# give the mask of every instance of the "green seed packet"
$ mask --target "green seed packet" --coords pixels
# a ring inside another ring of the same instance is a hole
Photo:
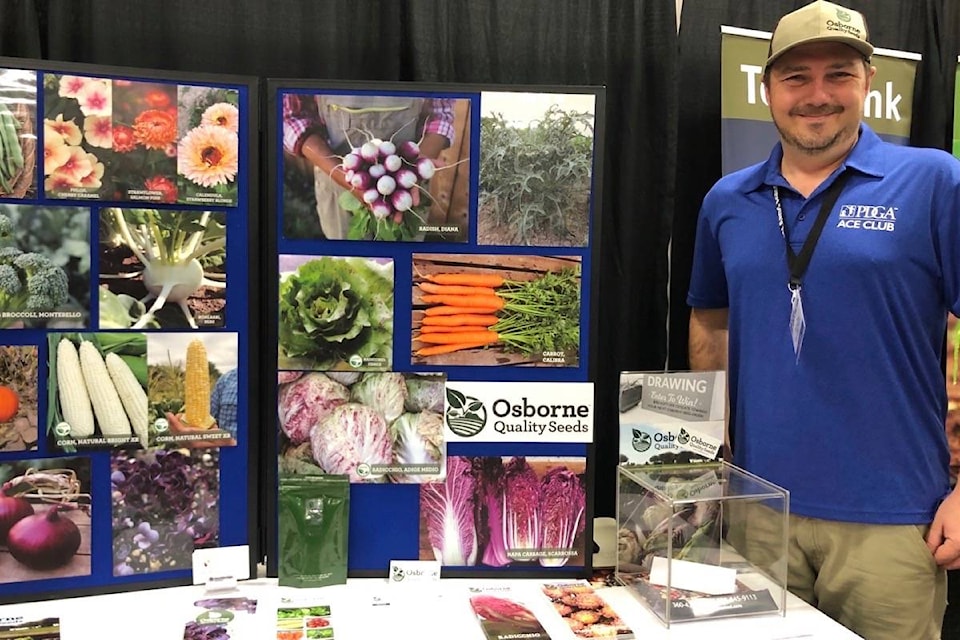
[[[310,588],[345,583],[347,578],[348,555],[349,479],[347,475],[292,475],[279,477],[279,546],[278,583],[282,586]]]

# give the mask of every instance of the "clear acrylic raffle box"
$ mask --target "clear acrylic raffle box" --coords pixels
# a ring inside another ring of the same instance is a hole
[[[786,614],[788,491],[724,461],[679,465],[622,465],[618,467],[618,558],[616,576],[667,627],[676,622],[761,614]]]

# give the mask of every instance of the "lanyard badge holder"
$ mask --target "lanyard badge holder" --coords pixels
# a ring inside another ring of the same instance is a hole
[[[824,194],[822,205],[812,228],[798,255],[794,252],[789,240],[782,207],[777,186],[773,186],[773,194],[777,212],[779,228],[785,243],[789,277],[787,286],[791,296],[791,310],[789,322],[789,328],[797,363],[799,359],[806,327],[801,295],[803,278],[828,216],[836,202],[850,173],[845,172],[838,176]]]

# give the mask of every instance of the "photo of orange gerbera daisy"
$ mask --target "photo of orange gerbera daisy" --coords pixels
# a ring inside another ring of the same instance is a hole
[[[194,183],[204,187],[211,187],[232,182],[238,172],[238,135],[223,127],[208,125],[200,125],[187,133],[179,142],[177,159],[178,173]]]
[[[163,149],[175,140],[177,135],[177,124],[174,116],[164,111],[151,109],[142,112],[134,120],[133,128],[135,140],[148,149]]]

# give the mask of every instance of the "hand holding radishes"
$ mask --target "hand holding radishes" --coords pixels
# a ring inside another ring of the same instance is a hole
[[[434,160],[424,155],[417,142],[407,141],[397,144],[391,141],[371,137],[359,147],[355,147],[343,157],[334,174],[341,172],[351,190],[340,197],[338,204],[353,215],[348,236],[354,240],[369,237],[386,240],[411,239],[418,233],[420,225],[426,224],[426,210],[418,210],[421,191],[427,193],[423,185],[434,175],[436,168]]]

